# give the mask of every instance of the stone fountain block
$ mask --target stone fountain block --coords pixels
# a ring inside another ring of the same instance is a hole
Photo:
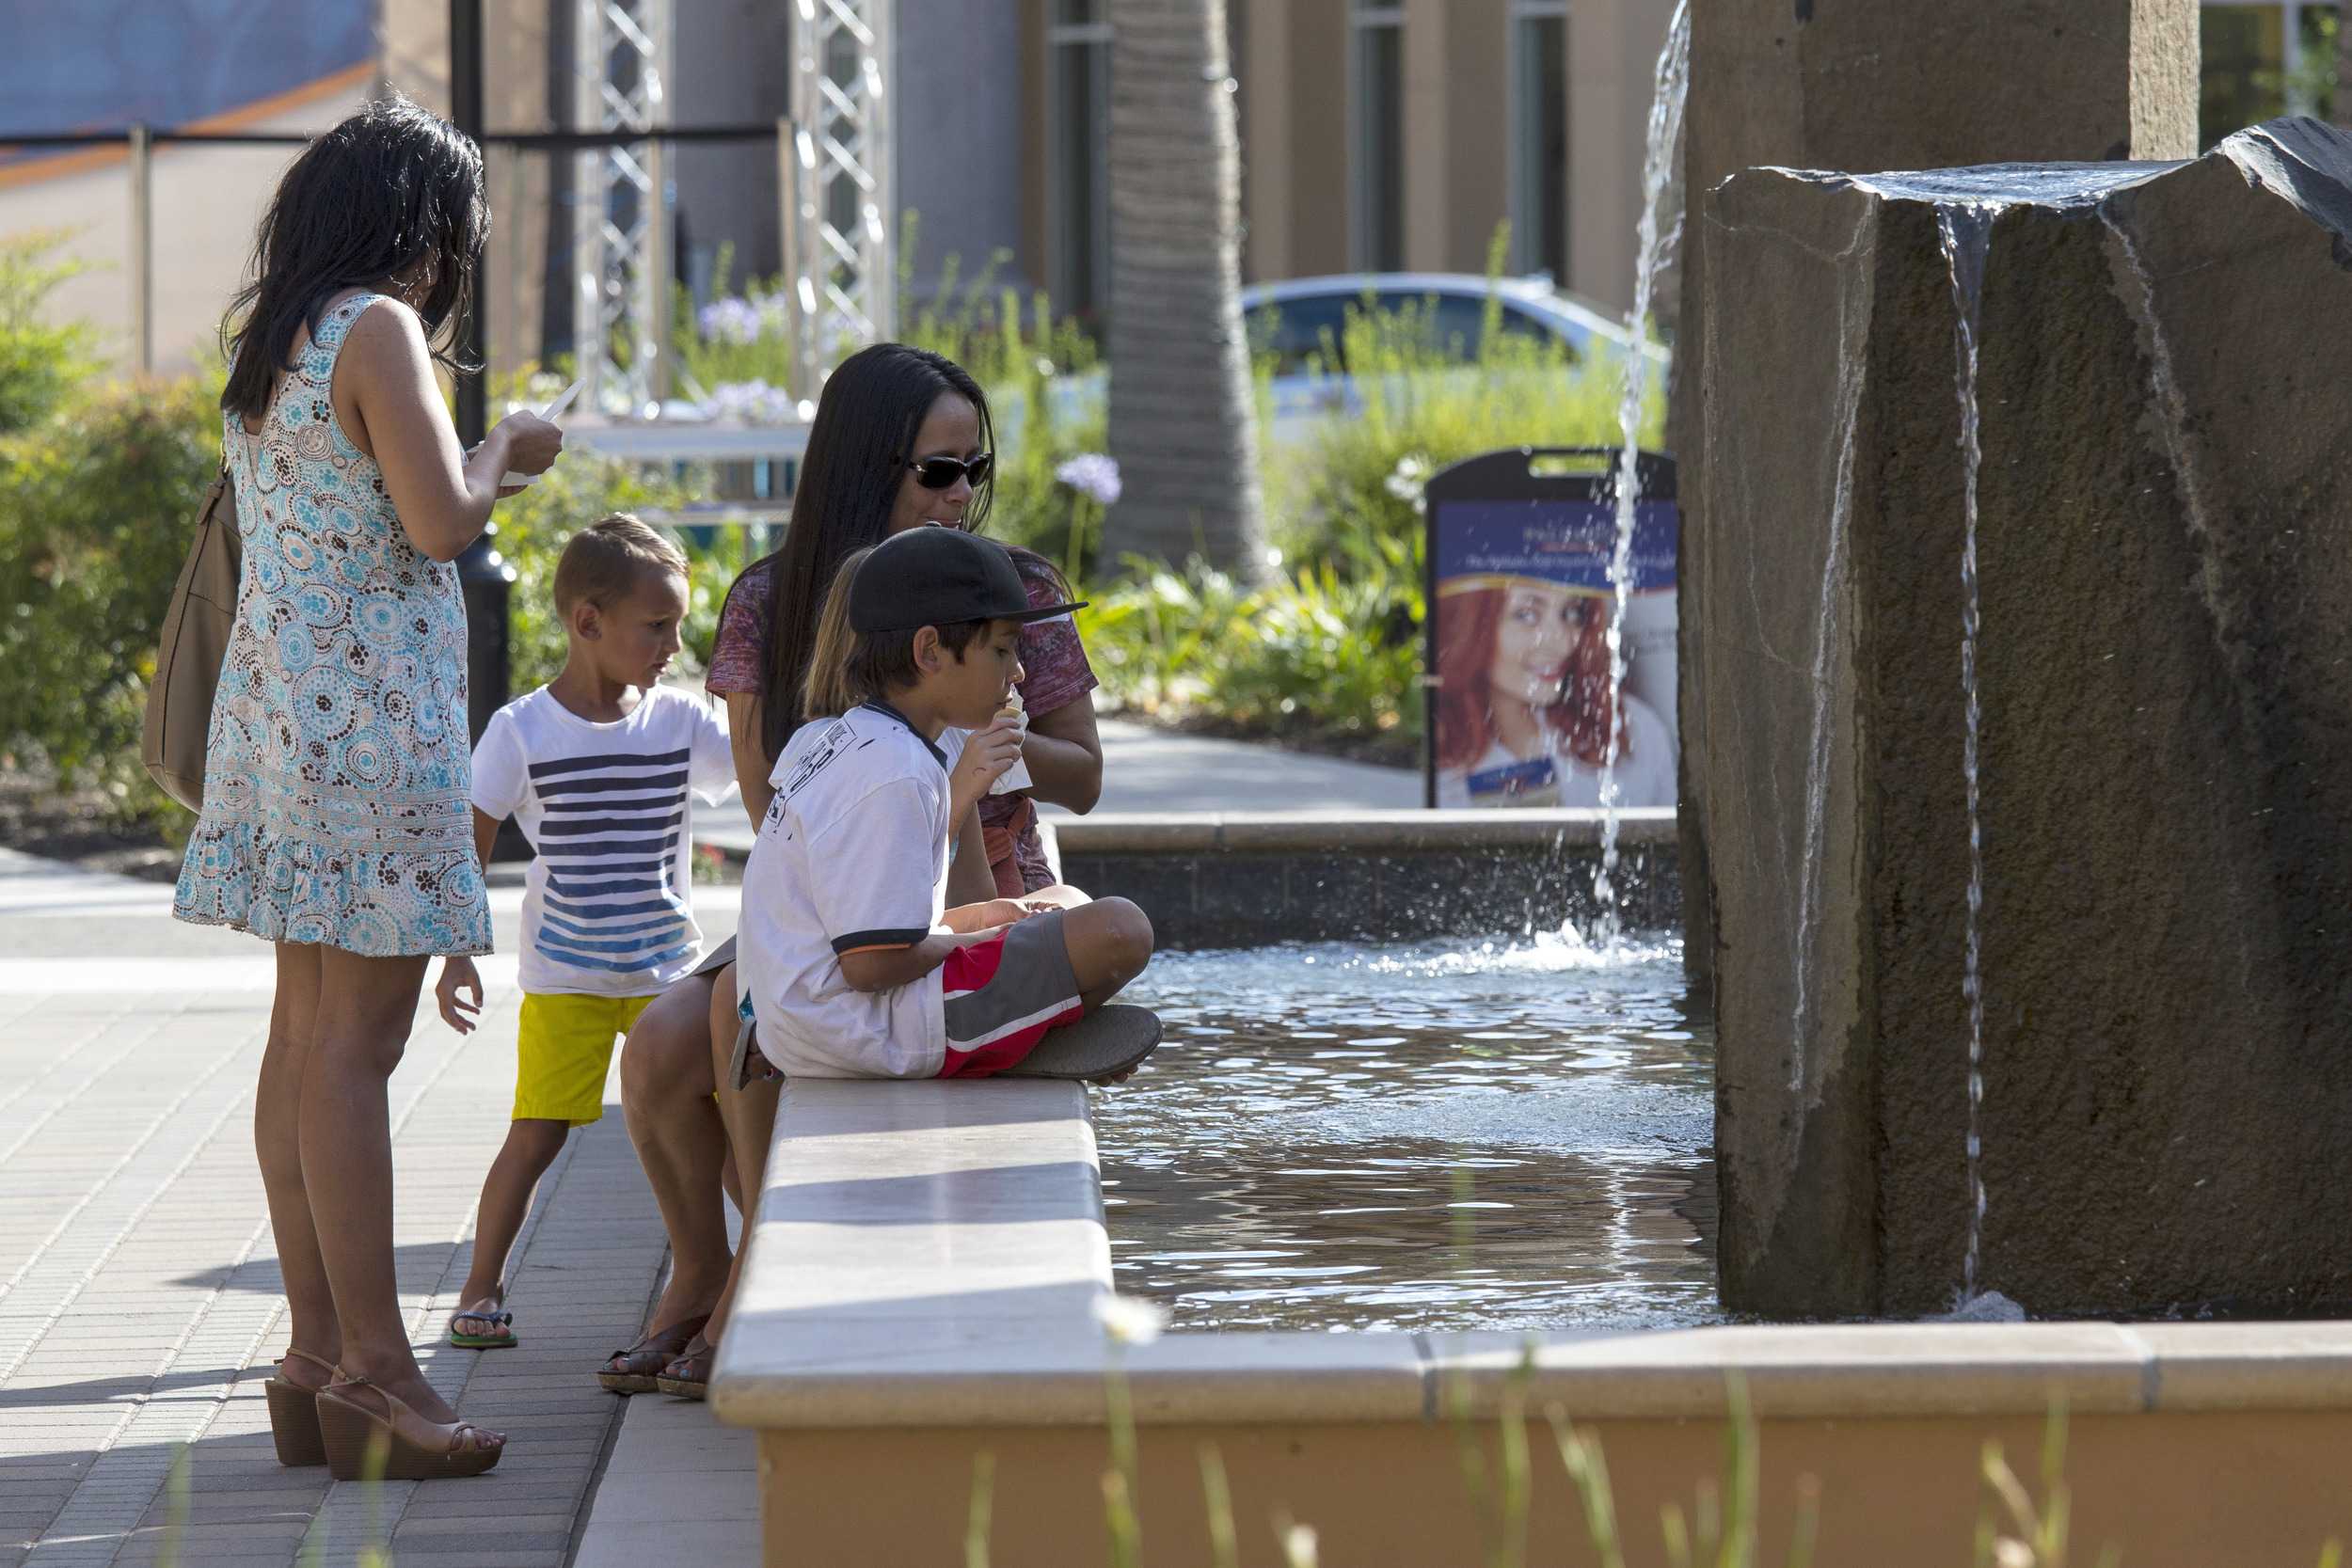
[[[2352,1304],[2352,138],[2303,119],[2245,131],[2193,163],[2012,167],[1868,178],[1756,168],[1728,180],[1705,203],[1704,533],[1687,540],[1708,617],[1700,649],[1718,989],[1722,1291],[1727,1307],[1774,1316],[1933,1313],[1951,1307],[1961,1283],[1968,1211],[1962,546],[1964,532],[1952,289],[1937,229],[1937,196],[1999,197],[1981,293],[1980,497],[1985,1213],[1979,1281],[2040,1315],[2158,1312],[2204,1305],[2282,1314]]]

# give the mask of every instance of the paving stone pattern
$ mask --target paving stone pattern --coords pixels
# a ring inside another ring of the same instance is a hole
[[[601,1355],[634,1337],[663,1256],[659,1217],[616,1110],[575,1138],[543,1187],[512,1274],[520,1347],[488,1354],[449,1349],[439,1336],[469,1262],[473,1201],[509,1118],[517,995],[509,965],[486,966],[484,1030],[465,1042],[425,1009],[392,1084],[400,1290],[430,1377],[465,1414],[509,1433],[509,1455],[487,1478],[439,1483],[333,1484],[322,1468],[284,1469],[275,1462],[262,1385],[288,1336],[278,1267],[249,1134],[252,1096],[268,1016],[268,952],[260,942],[171,927],[155,897],[111,879],[83,880],[0,849],[0,1568],[97,1568],[113,1563],[352,1563],[371,1542],[388,1544],[401,1568],[561,1568],[588,1517],[593,1479],[626,1408],[587,1375]],[[54,953],[58,929],[108,931],[106,948]],[[186,1455],[183,1512],[176,1528],[172,1465]],[[670,1418],[716,1430],[699,1409]]]

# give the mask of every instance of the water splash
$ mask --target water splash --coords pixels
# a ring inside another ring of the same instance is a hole
[[[2112,210],[2103,212],[2103,220],[2117,239],[2137,294],[2130,306],[2149,342],[2151,386],[2166,456],[2180,489],[2186,528],[2198,554],[2198,587],[2210,622],[2222,665],[2236,677],[2233,683],[2243,707],[2250,703],[2245,676],[2246,644],[2237,614],[2224,587],[2220,547],[2215,536],[2201,476],[2190,449],[2188,403],[2178,378],[2170,344],[2155,309],[2155,279],[2134,238]]]
[[[1980,627],[1980,601],[1978,562],[1979,478],[1981,462],[1978,388],[1979,312],[1993,223],[2003,203],[1975,200],[1940,204],[1937,228],[1953,289],[1963,482],[1964,531],[1961,567],[1963,594],[1962,673],[1965,731],[1963,752],[1969,862],[1966,903],[1963,993],[1968,1019],[1966,1152],[1969,1210],[1962,1291],[1963,1310],[1975,1300],[1987,1196],[1981,1164],[1981,1111],[1983,1097],[1983,1014],[1981,971],[1981,923],[1983,881],[1979,779],[1980,708],[1978,660]]]
[[[1661,212],[1674,171],[1689,84],[1691,40],[1690,0],[1677,0],[1656,68],[1654,93],[1645,139],[1643,214],[1639,222],[1634,296],[1628,317],[1628,341],[1619,407],[1620,458],[1615,482],[1615,542],[1609,573],[1613,597],[1607,639],[1610,659],[1610,713],[1618,715],[1628,665],[1624,645],[1625,624],[1631,589],[1631,556],[1640,498],[1639,435],[1650,368],[1648,326],[1657,278],[1680,239],[1681,221],[1661,229]],[[1615,947],[1622,936],[1622,921],[1614,881],[1620,856],[1616,764],[1624,725],[1615,719],[1604,755],[1599,796],[1603,817],[1600,864],[1593,883],[1598,911],[1594,938],[1602,948]]]
[[[1845,572],[1847,538],[1852,507],[1855,456],[1867,324],[1867,283],[1862,280],[1842,303],[1836,417],[1840,434],[1816,622],[1816,641],[1811,673],[1812,703],[1806,776],[1804,836],[1800,858],[1798,911],[1795,925],[1789,1081],[1790,1093],[1801,1098],[1806,1090],[1806,1044],[1812,1024],[1808,1012],[1813,949],[1820,918],[1821,863],[1826,849],[1826,826],[1831,742],[1832,661],[1838,644],[1837,592]],[[1864,251],[1867,236],[1860,232],[1839,259],[1842,264]]]

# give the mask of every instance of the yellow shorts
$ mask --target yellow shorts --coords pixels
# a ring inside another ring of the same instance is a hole
[[[653,997],[612,997],[596,995],[525,993],[520,1013],[517,1082],[512,1118],[559,1120],[578,1127],[601,1119],[604,1089],[617,1038],[626,1033]]]

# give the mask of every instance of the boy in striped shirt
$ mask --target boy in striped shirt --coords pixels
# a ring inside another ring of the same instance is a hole
[[[599,1120],[613,1046],[654,995],[694,968],[703,939],[690,905],[693,800],[719,804],[734,783],[725,717],[699,697],[658,685],[679,642],[688,599],[687,562],[675,545],[635,517],[615,514],[574,534],[559,561],[552,594],[568,637],[567,661],[554,680],[496,712],[473,752],[471,791],[478,853],[485,865],[501,820],[512,815],[537,853],[527,873],[518,971],[522,991],[516,1094],[509,1134],[482,1189],[471,1269],[449,1328],[453,1345],[499,1349],[517,1342],[503,1300],[503,1266],[537,1183],[575,1127]],[[443,1018],[462,1034],[472,1031],[483,990],[471,959],[446,958],[436,992]]]

